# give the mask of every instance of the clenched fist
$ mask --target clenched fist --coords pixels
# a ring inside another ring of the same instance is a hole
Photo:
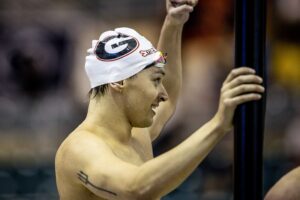
[[[198,0],[166,0],[167,11],[168,15],[171,20],[173,24],[178,25],[183,25],[189,18],[190,11],[191,12],[192,12],[194,7],[195,7],[198,2]]]

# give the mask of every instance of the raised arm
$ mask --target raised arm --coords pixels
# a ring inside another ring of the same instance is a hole
[[[193,11],[193,7],[197,4],[198,0],[166,0],[167,14],[164,23],[162,27],[157,49],[167,54],[167,64],[165,68],[166,74],[163,83],[169,96],[169,100],[162,103],[158,108],[157,114],[153,124],[150,128],[150,135],[153,141],[157,137],[166,123],[175,111],[176,104],[179,96],[182,85],[182,70],[181,47],[182,31],[185,23],[189,17],[189,13]]]

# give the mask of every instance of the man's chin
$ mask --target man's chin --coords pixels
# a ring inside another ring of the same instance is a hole
[[[146,128],[150,127],[153,123],[153,118],[150,119],[146,121],[146,120],[142,122],[135,125],[134,127],[139,128]]]

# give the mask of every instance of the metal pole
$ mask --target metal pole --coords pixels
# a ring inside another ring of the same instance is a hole
[[[234,134],[234,200],[261,200],[263,197],[262,162],[264,122],[265,108],[265,94],[262,99],[262,100],[246,103],[238,107],[235,114],[234,125],[235,125]],[[235,0],[235,67],[247,66],[256,70],[256,73],[264,79],[264,85],[266,88],[265,48],[266,26],[266,0]]]

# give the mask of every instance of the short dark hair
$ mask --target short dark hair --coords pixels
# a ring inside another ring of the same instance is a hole
[[[103,84],[105,85],[101,85],[91,89],[90,90],[88,94],[90,98],[95,98],[97,96],[101,96],[105,95],[106,91],[107,92],[109,85],[110,84]],[[136,77],[138,75],[136,74],[132,76],[127,79],[132,79]]]
[[[99,95],[100,96],[102,96],[107,92],[109,84],[105,84],[103,85],[98,86],[94,88],[92,88],[90,89],[88,94],[90,98],[94,98]]]

